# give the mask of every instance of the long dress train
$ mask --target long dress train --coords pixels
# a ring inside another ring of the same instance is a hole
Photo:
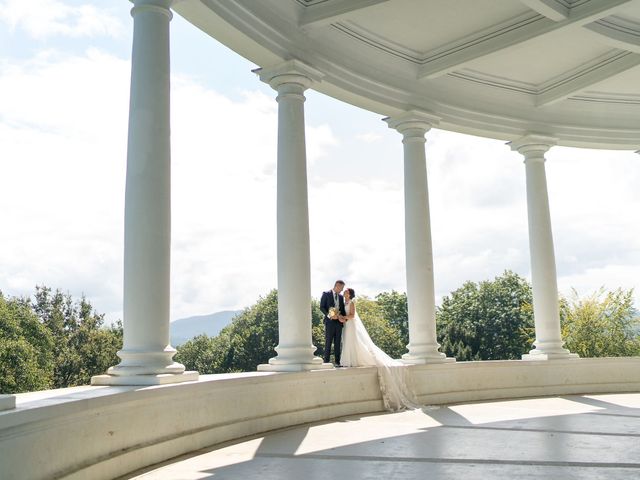
[[[376,366],[383,400],[386,409],[392,411],[402,410],[408,408],[420,408],[413,391],[409,369],[400,361],[393,359],[382,350],[372,341],[355,308],[355,302],[352,301],[355,313],[354,318],[345,322],[343,329],[341,362],[342,366],[350,367],[361,366]],[[346,307],[348,312],[349,307],[347,303]]]

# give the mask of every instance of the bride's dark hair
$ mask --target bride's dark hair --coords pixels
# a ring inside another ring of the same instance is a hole
[[[350,288],[347,288],[348,292],[349,292],[350,296],[351,299],[355,298],[356,295],[354,289]]]

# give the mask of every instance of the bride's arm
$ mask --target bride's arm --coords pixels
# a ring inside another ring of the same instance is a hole
[[[344,321],[352,320],[355,316],[355,305],[351,302],[348,307],[347,315],[343,317],[346,320]]]

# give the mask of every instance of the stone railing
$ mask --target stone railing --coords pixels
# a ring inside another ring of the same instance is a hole
[[[204,375],[196,382],[150,387],[79,387],[16,395],[17,408],[0,412],[0,478],[4,480],[75,479],[111,479],[150,465],[205,447],[280,428],[352,415],[382,411],[376,368],[363,367],[298,373],[254,373],[219,375]],[[437,404],[475,401],[488,399],[565,394],[640,391],[640,358],[606,358],[545,361],[507,361],[467,362],[406,367],[411,369],[421,401],[426,404]]]

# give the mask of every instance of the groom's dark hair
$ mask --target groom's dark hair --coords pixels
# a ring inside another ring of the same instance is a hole
[[[334,287],[338,285],[339,284],[343,285],[344,287],[345,283],[343,280],[337,280],[334,285]]]

